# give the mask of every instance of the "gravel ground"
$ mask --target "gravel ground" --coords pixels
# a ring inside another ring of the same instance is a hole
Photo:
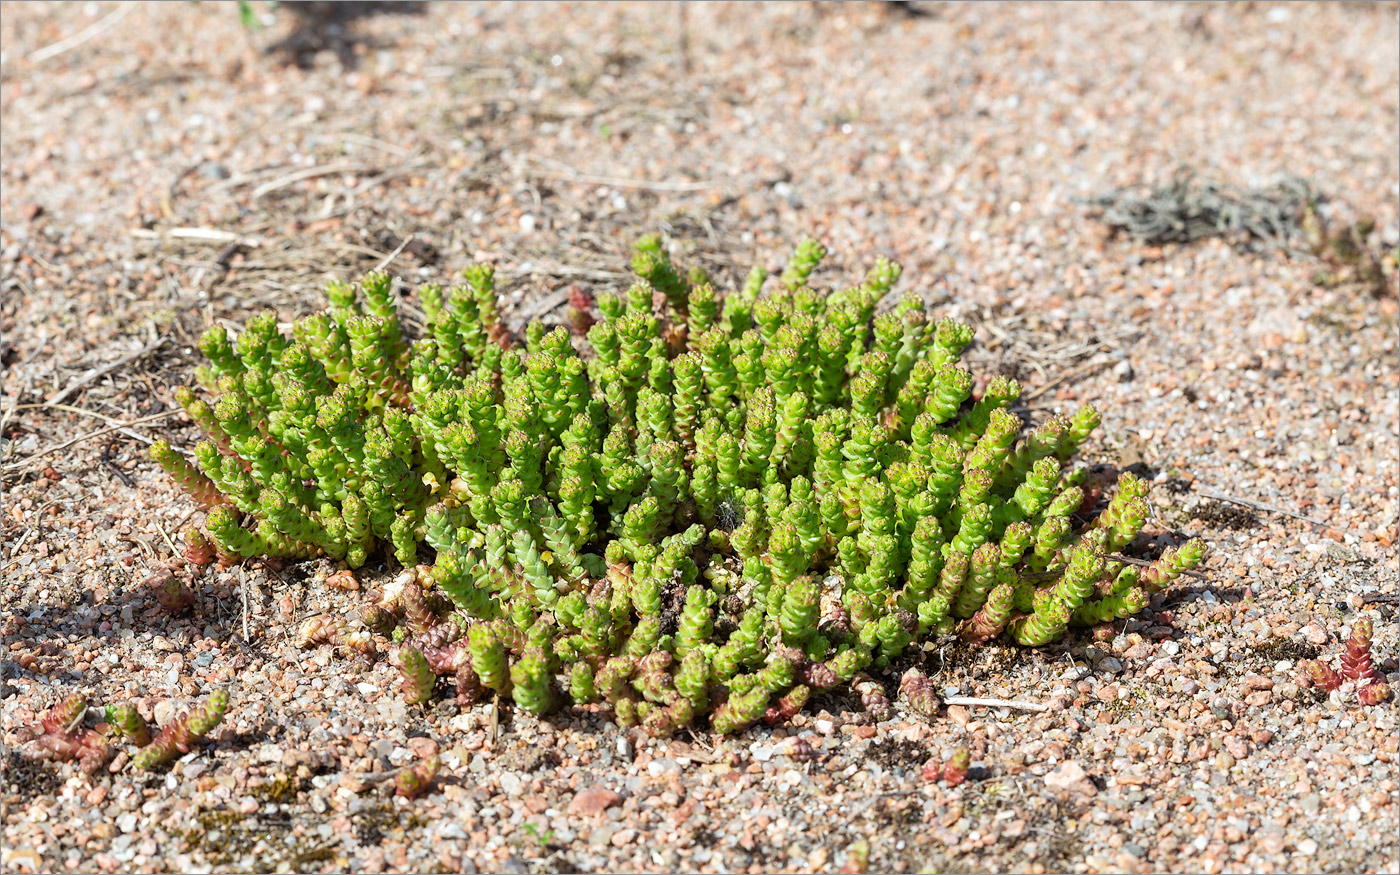
[[[1395,4],[941,5],[814,4],[420,5],[307,30],[283,6],[268,28],[244,32],[232,4],[5,3],[0,21],[3,183],[3,727],[5,744],[68,692],[133,703],[158,719],[224,685],[234,702],[214,740],[156,776],[34,763],[7,749],[3,762],[3,871],[856,871],[866,841],[869,871],[1398,871],[1397,709],[1300,688],[1297,659],[1335,652],[1358,617],[1375,621],[1377,656],[1395,684],[1400,441],[1396,297],[1316,285],[1312,258],[1217,241],[1153,248],[1106,236],[1076,200],[1119,185],[1165,179],[1181,163],[1243,186],[1297,173],[1326,193],[1337,221],[1369,213],[1391,252],[1400,238],[1400,35]],[[872,724],[851,697],[824,698],[787,728],[651,741],[577,709],[542,720],[488,708],[404,707],[395,668],[294,647],[294,623],[363,597],[326,587],[327,564],[237,568],[200,577],[195,615],[172,621],[141,583],[166,560],[192,507],[144,456],[151,438],[194,439],[171,394],[191,377],[197,332],[274,306],[286,320],[314,309],[327,277],[352,277],[396,251],[395,271],[443,281],[476,257],[496,262],[516,317],[560,318],[568,287],[617,288],[631,239],[660,228],[688,261],[732,279],[757,259],[776,264],[805,232],[831,247],[821,280],[847,282],[880,253],[906,265],[901,286],[980,326],[976,363],[1023,379],[1034,416],[1093,400],[1107,415],[1091,457],[1154,477],[1155,538],[1202,535],[1216,547],[1202,577],[1172,588],[1106,642],[1083,636],[1034,652],[935,646],[919,658],[944,688],[1049,705],[1045,712],[955,706],[931,722],[904,711]],[[410,804],[389,795],[385,772],[437,749],[445,765],[437,791]],[[922,767],[962,745],[973,752],[971,780],[955,788],[922,779]]]

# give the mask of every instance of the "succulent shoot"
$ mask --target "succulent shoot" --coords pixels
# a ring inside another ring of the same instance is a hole
[[[1027,647],[1057,642],[1072,625],[1094,625],[1140,612],[1149,596],[1204,559],[1204,543],[1191,541],[1131,575],[1110,559],[1149,518],[1146,483],[1124,473],[1099,518],[1083,522],[1084,472],[1070,463],[1100,420],[1092,407],[1052,417],[1023,435],[1016,381],[996,376],[982,390],[959,359],[974,337],[971,326],[932,318],[916,295],[876,315],[900,270],[882,260],[859,285],[821,294],[810,285],[826,249],[804,240],[779,278],[756,269],[741,290],[724,294],[701,274],[677,268],[659,237],[647,237],[633,252],[634,283],[622,294],[570,295],[570,329],[530,324],[516,342],[501,321],[492,269],[473,266],[458,287],[419,289],[427,324],[416,341],[400,326],[392,280],[380,273],[328,287],[329,309],[280,332],[274,315],[255,317],[236,338],[212,328],[203,340],[205,394],[183,390],[180,402],[208,436],[186,457],[161,443],[155,457],[209,514],[186,541],[192,561],[327,556],[353,570],[377,553],[396,558],[410,576],[357,624],[339,617],[308,620],[299,637],[303,645],[332,644],[374,656],[374,633],[394,635],[410,701],[430,701],[437,676],[453,676],[462,702],[497,694],[536,714],[570,703],[606,703],[619,723],[662,734],[705,720],[720,733],[793,716],[815,691],[850,682],[877,716],[889,707],[885,691],[860,673],[885,667],[917,640],[956,631],[975,644],[1005,635]],[[915,683],[904,692],[917,710],[937,708],[930,686]]]

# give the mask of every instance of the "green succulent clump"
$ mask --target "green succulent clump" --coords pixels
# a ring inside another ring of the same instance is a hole
[[[494,690],[535,714],[573,703],[609,702],[619,722],[665,733],[705,717],[722,733],[796,713],[813,691],[850,681],[926,637],[956,632],[977,643],[1005,635],[1028,647],[1057,641],[1071,625],[1107,622],[1142,610],[1148,595],[1202,560],[1204,545],[1194,541],[1145,570],[1112,558],[1148,518],[1145,483],[1126,473],[1103,513],[1081,525],[1086,471],[1068,464],[1100,421],[1093,407],[1053,417],[1023,433],[1016,381],[994,376],[980,394],[959,357],[974,337],[971,326],[931,318],[917,295],[880,310],[900,268],[881,259],[859,285],[823,295],[808,283],[825,250],[806,240],[768,292],[757,267],[739,292],[720,294],[704,274],[678,270],[654,236],[637,245],[632,265],[638,279],[625,293],[602,296],[585,338],[535,322],[513,343],[500,323],[491,268],[472,267],[459,287],[418,289],[427,327],[410,342],[387,274],[370,274],[357,286],[331,283],[328,312],[302,319],[284,336],[272,314],[254,318],[235,339],[216,327],[200,343],[210,363],[200,376],[213,401],[185,391],[180,400],[209,437],[194,449],[192,466],[163,445],[156,457],[210,510],[202,532],[188,539],[222,558],[328,556],[355,568],[384,548],[408,569],[412,580],[374,612],[375,632],[400,624],[406,695],[420,701],[432,696],[431,675],[454,674],[463,702]],[[340,622],[302,638],[335,643],[354,631]]]

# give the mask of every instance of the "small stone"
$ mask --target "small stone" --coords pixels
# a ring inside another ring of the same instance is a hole
[[[1044,780],[1046,786],[1053,789],[1064,790],[1085,795],[1094,795],[1097,791],[1081,766],[1075,760],[1066,760],[1061,765],[1051,772],[1045,775]]]
[[[1258,674],[1247,674],[1244,679],[1243,684],[1246,689],[1257,691],[1273,690],[1274,685],[1273,680]]]
[[[668,774],[677,773],[680,771],[680,767],[675,759],[667,758],[658,758],[647,763],[648,774],[654,778],[658,778]]]
[[[1298,843],[1297,848],[1298,852],[1306,856],[1311,856],[1316,854],[1319,846],[1315,840],[1309,838],[1303,840]]]
[[[1228,753],[1237,759],[1244,759],[1249,755],[1250,751],[1247,743],[1237,735],[1225,735],[1223,743]]]
[[[500,786],[503,792],[510,796],[514,796],[520,793],[523,787],[523,783],[520,777],[515,773],[510,771],[501,773],[499,780]]]
[[[1320,795],[1316,793],[1312,793],[1303,797],[1300,801],[1300,805],[1306,813],[1314,814],[1319,811],[1321,803]]]
[[[416,758],[421,760],[438,754],[439,750],[439,746],[436,740],[426,737],[414,737],[407,740],[407,746]]]
[[[349,774],[345,774],[340,777],[339,786],[354,794],[362,792],[368,785],[365,780],[355,775]]]
[[[1315,622],[1304,627],[1302,631],[1307,641],[1313,645],[1320,646],[1327,644],[1329,640],[1329,636],[1326,630]]]
[[[1284,850],[1285,838],[1283,831],[1276,827],[1267,827],[1260,831],[1257,841],[1257,848],[1264,853],[1274,855],[1280,854]]]
[[[460,824],[455,821],[449,821],[439,832],[439,837],[447,839],[467,839],[467,834]]]
[[[627,828],[619,831],[612,835],[610,842],[612,845],[619,848],[631,843],[637,837],[637,831],[633,829]]]
[[[1119,673],[1124,669],[1121,661],[1114,657],[1106,657],[1098,662],[1096,666],[1097,669],[1106,673],[1113,674]]]
[[[599,787],[594,787],[579,791],[569,803],[568,810],[572,815],[595,816],[600,815],[609,808],[620,804],[622,797],[614,791]]]
[[[601,847],[607,845],[618,830],[616,826],[609,824],[594,829],[589,836],[589,845],[595,847]]]

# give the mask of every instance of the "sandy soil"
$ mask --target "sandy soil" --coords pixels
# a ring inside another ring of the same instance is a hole
[[[212,742],[155,776],[30,762],[8,747],[3,762],[3,871],[856,871],[864,842],[870,871],[1398,871],[1400,863],[1396,701],[1363,709],[1349,692],[1325,696],[1300,684],[1299,658],[1335,654],[1356,618],[1375,621],[1377,659],[1396,683],[1400,441],[1396,298],[1314,282],[1320,264],[1306,255],[1214,240],[1159,248],[1107,236],[1077,199],[1120,185],[1165,179],[1182,163],[1237,185],[1264,185],[1287,171],[1312,181],[1338,224],[1371,214],[1388,253],[1400,239],[1400,37],[1395,4],[912,5],[913,13],[876,4],[422,4],[310,26],[282,6],[264,29],[243,30],[235,5],[98,3],[1,5],[0,327],[3,331],[3,732],[6,745],[68,692],[128,702],[161,719],[218,686],[232,689],[233,708]],[[327,563],[210,571],[196,582],[197,612],[172,621],[141,582],[166,561],[193,508],[144,454],[151,438],[195,439],[172,397],[191,378],[198,332],[273,308],[286,320],[317,308],[327,278],[352,278],[387,257],[405,279],[446,281],[475,258],[496,263],[513,319],[560,319],[568,287],[619,288],[633,238],[660,229],[685,259],[731,281],[756,261],[778,265],[803,233],[832,249],[820,281],[846,283],[882,253],[906,266],[900,286],[979,326],[976,364],[1024,380],[1031,417],[1094,400],[1107,415],[1089,456],[1154,478],[1155,542],[1200,534],[1216,548],[1201,578],[1173,588],[1107,642],[1081,636],[1036,652],[936,646],[920,658],[942,688],[1051,705],[1049,712],[957,707],[931,722],[904,711],[872,724],[850,696],[823,699],[785,728],[650,741],[582,711],[538,719],[443,703],[425,712],[400,702],[396,669],[293,646],[295,622],[361,598],[326,586]],[[392,797],[378,776],[434,749],[446,764],[436,792],[410,804]],[[957,788],[922,779],[922,765],[966,744],[974,755],[972,779]]]

